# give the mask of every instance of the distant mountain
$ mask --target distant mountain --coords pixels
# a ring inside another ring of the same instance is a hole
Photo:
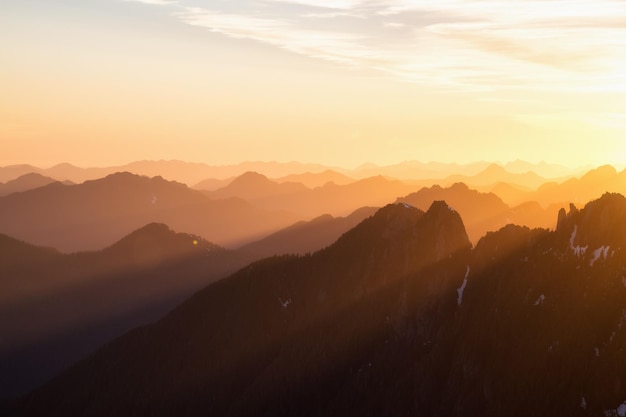
[[[29,173],[21,176],[4,184],[0,184],[0,196],[4,196],[16,192],[21,192],[26,191],[50,184],[57,181],[53,178],[47,177],[37,173]]]
[[[590,166],[585,166],[574,168],[568,167],[558,164],[548,163],[544,161],[537,163],[530,163],[526,161],[516,160],[507,163],[503,166],[506,170],[512,173],[519,173],[533,172],[544,178],[557,178],[581,174],[593,168]]]
[[[313,188],[320,187],[328,183],[334,183],[338,185],[346,185],[356,181],[356,180],[334,170],[324,170],[326,171],[315,173],[307,172],[305,173],[288,175],[280,178],[276,178],[275,181],[279,183],[291,182],[300,183],[309,188]]]
[[[322,172],[316,173],[308,172],[300,174],[292,174],[278,178],[273,179],[272,181],[279,184],[286,183],[294,183],[301,184],[308,188],[314,188],[319,187],[331,182],[340,185],[344,185],[357,181],[336,171],[330,170],[326,170]],[[210,191],[214,191],[221,188],[225,188],[238,177],[233,178],[221,179],[209,178],[202,181],[193,186],[194,189]],[[241,175],[247,175],[245,173]]]
[[[0,182],[11,180],[28,173],[37,173],[54,178],[61,181],[66,180],[76,183],[81,183],[85,181],[98,179],[117,172],[129,172],[139,175],[152,176],[161,176],[168,180],[182,182],[190,186],[194,185],[207,178],[225,179],[238,176],[247,171],[256,171],[271,177],[283,177],[287,175],[328,170],[329,167],[318,164],[309,164],[294,162],[254,162],[250,161],[232,165],[214,166],[202,163],[194,163],[175,160],[165,160],[153,161],[147,160],[133,162],[120,166],[83,168],[67,163],[63,163],[44,169],[28,165],[19,165],[0,167]]]
[[[398,199],[397,202],[405,202],[421,209],[429,207],[434,201],[441,200],[447,201],[453,209],[457,210],[462,217],[471,241],[476,242],[488,232],[495,231],[508,224],[515,224],[533,227],[553,228],[555,225],[554,221],[560,206],[551,206],[545,209],[535,202],[526,202],[511,208],[496,195],[492,193],[484,193],[471,189],[463,183],[457,183],[449,187],[444,188],[440,186],[425,187],[418,191]]]
[[[380,175],[401,180],[426,180],[430,185],[437,183],[444,185],[461,181],[477,186],[482,184],[469,181],[466,177],[473,177],[490,166],[489,162],[479,162],[466,164],[408,161],[391,165],[381,166],[374,164],[365,164],[355,169],[345,169],[318,164],[312,164],[293,162],[272,162],[250,161],[229,165],[214,166],[202,163],[197,163],[174,160],[144,160],[118,166],[82,168],[68,163],[59,164],[53,167],[44,169],[28,165],[14,165],[0,168],[0,182],[6,182],[28,173],[37,173],[54,178],[60,181],[69,180],[75,183],[101,178],[116,172],[131,172],[139,175],[160,176],[168,180],[181,182],[199,189],[205,189],[194,185],[207,179],[223,180],[239,176],[248,171],[258,172],[270,178],[276,178],[280,182],[300,182],[311,188],[323,185],[329,180],[339,185],[345,185],[352,179],[362,179]],[[532,164],[521,161],[514,161],[503,166],[509,174],[524,174],[528,172],[534,172],[545,178],[555,179],[567,177],[584,171],[580,168],[570,170],[564,167],[547,163]],[[453,175],[461,175],[444,184],[440,181]],[[503,180],[492,180],[491,184]]]
[[[53,250],[33,246],[0,234],[0,356],[0,398],[21,393],[32,389],[106,342],[136,326],[154,321],[196,290],[244,266],[250,259],[238,253],[226,250],[192,235],[176,233],[163,224],[149,224],[102,251],[63,255]]]
[[[544,205],[559,203],[565,203],[572,202],[578,204],[583,204],[587,201],[597,198],[603,193],[608,192],[613,192],[626,194],[626,170],[619,172],[613,167],[609,165],[605,165],[594,169],[587,172],[579,178],[572,178],[562,182],[549,182],[544,184],[535,191],[531,196],[532,199],[537,201]]]
[[[64,252],[101,249],[141,226],[153,222],[163,222],[182,232],[194,233],[224,246],[234,246],[252,241],[287,226],[302,218],[284,211],[273,212],[256,208],[241,200],[231,199],[212,201],[200,192],[193,190],[182,184],[167,181],[159,177],[149,178],[127,173],[116,173],[101,179],[68,186],[57,183],[0,198],[0,232],[39,245],[55,247]]]
[[[532,200],[532,196],[533,190],[517,185],[510,184],[505,182],[500,182],[488,187],[488,191],[498,196],[509,206],[513,206]]]
[[[208,195],[215,199],[218,198],[225,198],[238,197],[250,201],[255,201],[261,199],[271,199],[284,195],[299,194],[310,190],[302,184],[290,182],[278,183],[270,180],[265,176],[256,172],[246,172],[232,181],[226,186],[213,192]]]
[[[626,412],[626,343],[626,225],[626,198],[608,194],[580,210],[560,211],[556,232],[510,225],[485,236],[472,251],[459,215],[442,202],[435,202],[426,213],[402,204],[387,206],[361,223],[328,248],[309,256],[272,258],[254,264],[200,291],[157,323],[132,331],[14,404],[23,416],[177,415],[272,416],[494,416],[620,416]]]
[[[362,165],[354,170],[354,176],[358,178],[363,178],[380,175],[403,180],[439,180],[455,174],[469,176],[474,175],[484,169],[489,165],[487,162],[480,162],[465,164],[430,162],[426,163],[418,161],[406,161],[401,163],[383,166],[381,166],[371,163]]]
[[[0,167],[0,182],[4,183],[10,181],[27,174],[34,173],[41,173],[42,169],[36,167],[31,165],[21,164],[23,165],[12,165],[8,166]]]
[[[310,221],[302,221],[272,234],[260,240],[238,248],[241,252],[252,255],[256,258],[260,258],[283,254],[303,254],[315,252],[335,242],[340,236],[377,211],[377,208],[363,207],[344,217],[334,217],[328,214],[320,216]]]
[[[212,178],[207,178],[195,184],[192,188],[199,190],[210,191],[214,191],[218,189],[223,188],[229,185],[235,178],[220,179]]]
[[[462,182],[474,186],[487,186],[499,183],[507,183],[527,188],[534,189],[538,187],[548,180],[531,171],[523,173],[512,173],[508,171],[503,167],[497,164],[491,164],[477,174],[471,176],[461,175],[453,175],[444,179],[441,183],[451,183]]]
[[[248,172],[235,179],[226,187],[205,194],[213,199],[231,197],[237,197],[247,201],[256,206],[269,210],[286,210],[304,217],[315,217],[325,213],[335,216],[345,216],[362,206],[382,206],[402,195],[414,190],[414,186],[405,184],[396,180],[390,180],[380,176],[368,178],[353,182],[346,185],[338,185],[334,183],[328,183],[321,187],[310,189],[299,183],[280,183],[273,181],[261,174]]]

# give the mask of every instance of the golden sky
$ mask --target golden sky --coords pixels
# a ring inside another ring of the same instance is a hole
[[[118,164],[141,159],[178,159],[223,165],[248,160],[304,161],[351,167],[370,161],[381,164],[411,160],[448,162],[542,160],[574,166],[609,163],[626,165],[626,0],[526,0],[522,1],[472,0],[65,0],[5,0],[0,3],[0,165],[27,163],[44,166],[66,161],[82,166]]]

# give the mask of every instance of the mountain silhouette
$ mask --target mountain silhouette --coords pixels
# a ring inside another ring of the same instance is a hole
[[[242,246],[239,250],[256,258],[260,258],[283,254],[304,254],[317,251],[333,243],[343,234],[374,213],[378,208],[363,207],[344,217],[334,217],[328,214],[323,215],[308,221],[301,221],[268,236],[258,241]]]
[[[111,339],[134,327],[155,320],[193,292],[247,264],[250,259],[237,252],[229,251],[195,236],[172,231],[166,225],[153,223],[143,227],[102,251],[64,255],[52,249],[37,247],[0,234],[0,317],[0,397],[19,393],[33,388]]]
[[[249,161],[231,165],[213,166],[202,163],[195,163],[176,160],[146,160],[136,161],[118,166],[81,168],[67,162],[58,164],[50,168],[43,169],[30,165],[16,165],[0,167],[0,182],[6,182],[28,173],[37,173],[54,178],[61,181],[68,180],[75,183],[80,183],[90,180],[95,180],[119,172],[128,172],[149,177],[162,176],[168,180],[181,182],[191,186],[207,178],[223,179],[237,176],[248,171],[258,171],[272,177],[282,177],[296,173],[328,171],[329,167],[318,164],[307,164],[295,162],[261,162]]]
[[[28,173],[9,181],[4,184],[0,184],[0,196],[8,195],[13,193],[26,191],[47,185],[57,181],[53,178],[47,177],[37,173]]]
[[[214,191],[225,187],[233,181],[235,177],[225,179],[207,178],[195,184],[192,188],[197,190],[208,191]]]
[[[280,183],[291,182],[301,183],[309,188],[314,188],[322,186],[328,183],[334,183],[338,185],[346,185],[356,181],[356,180],[334,170],[329,169],[322,172],[313,173],[309,172],[298,174],[291,174],[274,180]]]
[[[453,175],[444,179],[442,182],[444,184],[449,183],[462,182],[476,186],[487,186],[502,182],[523,187],[534,189],[538,187],[547,180],[531,171],[523,173],[512,173],[508,171],[500,165],[496,164],[491,164],[477,174],[471,176],[461,175]]]
[[[4,183],[16,179],[21,176],[32,173],[37,173],[41,174],[43,170],[37,167],[31,165],[25,164],[19,165],[12,165],[0,167],[0,182]]]
[[[547,182],[540,187],[529,197],[545,206],[556,203],[563,204],[571,203],[582,204],[599,197],[606,192],[612,192],[626,194],[626,170],[619,172],[613,167],[609,165],[605,165],[591,170],[587,172],[579,178],[571,178],[563,182]]]
[[[510,206],[515,206],[532,200],[531,194],[535,190],[503,182],[499,182],[488,188],[488,191],[496,195],[501,198],[503,202]]]
[[[157,323],[132,331],[14,404],[22,416],[101,415],[339,416],[352,415],[375,416],[618,416],[626,412],[626,358],[623,353],[626,336],[626,282],[623,275],[626,262],[626,198],[613,194],[607,194],[579,210],[573,206],[560,212],[556,231],[510,225],[484,236],[472,251],[459,214],[443,202],[435,202],[426,213],[403,203],[386,206],[341,237],[335,244],[312,255],[268,258],[202,290]]]
[[[216,398],[214,407],[200,406],[193,413],[213,412],[222,415],[241,398],[251,381],[257,379],[260,384],[274,373],[262,371],[275,360],[282,362],[275,371],[282,375],[282,368],[299,355],[303,332],[317,332],[327,321],[339,317],[389,287],[404,286],[406,277],[431,268],[440,261],[446,260],[446,274],[436,286],[459,286],[466,264],[451,260],[468,256],[470,245],[459,215],[442,202],[437,202],[426,213],[404,204],[388,205],[345,234],[333,245],[310,256],[294,256],[271,258],[253,264],[227,279],[217,282],[198,293],[155,325],[133,331],[67,373],[54,383],[62,386],[79,382],[83,371],[96,372],[99,383],[111,388],[102,391],[102,400],[109,404],[97,411],[106,414],[143,412],[126,402],[136,398],[163,398],[161,394],[168,392],[162,413],[172,413],[186,402],[192,409],[201,398]],[[341,344],[357,342],[370,335],[360,335],[358,329],[340,337]],[[352,349],[349,344],[320,354],[339,361],[344,347]],[[125,375],[125,382],[116,388],[110,385],[118,371]],[[95,387],[85,380],[74,394],[79,396]],[[137,385],[149,373],[153,381],[141,387]],[[283,354],[281,346],[288,347],[292,342],[297,350]],[[88,415],[97,410],[90,405],[78,413]],[[366,325],[373,312],[369,312],[361,318]],[[121,354],[110,361],[103,356]],[[33,398],[31,412],[37,409]],[[330,340],[321,340],[317,343],[329,344]],[[167,357],[179,358],[172,363]],[[57,412],[49,408],[50,416]]]
[[[367,178],[344,185],[338,185],[332,182],[316,188],[310,189],[301,184],[288,182],[280,183],[273,181],[261,174],[248,172],[242,175],[231,182],[228,186],[205,194],[213,199],[218,198],[235,197],[240,198],[266,210],[286,210],[306,218],[316,217],[326,213],[335,216],[346,216],[362,206],[382,206],[402,195],[414,190],[414,187],[395,180],[390,180],[380,176]]]
[[[472,189],[462,183],[457,183],[449,187],[444,188],[438,185],[423,188],[419,191],[398,199],[397,202],[406,202],[419,208],[424,209],[437,200],[445,200],[456,210],[458,210],[463,220],[470,238],[472,242],[476,242],[489,231],[495,231],[508,224],[515,224],[532,227],[554,228],[554,222],[560,206],[551,206],[545,209],[536,202],[530,201],[514,207],[508,207],[495,193],[485,193]]]
[[[296,194],[309,190],[305,186],[299,183],[289,182],[279,183],[272,181],[265,176],[256,172],[246,172],[232,181],[228,185],[209,194],[213,199],[222,198],[238,197],[250,201],[261,199],[273,198],[288,194]]]
[[[167,181],[160,177],[149,178],[127,173],[116,173],[99,180],[87,181],[81,184],[68,186],[57,183],[0,198],[0,232],[39,245],[54,247],[65,252],[100,249],[111,244],[132,231],[154,221],[164,223],[179,231],[198,234],[209,240],[225,246],[234,246],[252,241],[287,226],[300,219],[298,216],[282,211],[273,212],[256,208],[240,199],[228,199],[213,201],[198,191],[190,189],[183,184]]]

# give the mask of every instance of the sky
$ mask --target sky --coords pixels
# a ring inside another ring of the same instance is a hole
[[[44,167],[67,161],[80,166],[106,166],[147,159],[176,159],[220,165],[250,160],[314,162],[350,168],[366,162],[390,164],[407,160],[455,162],[526,160],[532,162],[546,161],[572,166],[611,164],[626,166],[626,1],[620,0],[174,0],[3,0],[0,4],[0,165],[28,163]]]

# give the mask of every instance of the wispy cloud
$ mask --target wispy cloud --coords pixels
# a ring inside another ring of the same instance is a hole
[[[482,90],[532,88],[549,90],[626,91],[626,72],[623,62],[626,50],[626,2],[617,0],[371,0],[248,0],[236,3],[196,0],[194,6],[187,6],[187,0],[180,0],[173,15],[186,24],[203,27],[226,36],[249,39],[308,56],[375,70],[411,81],[467,90]],[[172,4],[171,0],[133,0],[151,4]]]
[[[327,9],[337,9],[350,10],[361,6],[365,3],[360,0],[266,0],[266,2],[280,3],[284,3],[302,5],[311,7]]]
[[[175,4],[179,3],[179,0],[125,0],[128,1],[139,2],[141,3],[153,5],[166,5]]]
[[[294,22],[289,20],[263,18],[234,14],[225,14],[200,8],[188,8],[176,13],[177,17],[187,24],[204,27],[212,31],[236,38],[245,38],[272,45],[297,53],[317,58],[356,65],[360,64],[371,52],[360,43],[361,37],[355,34],[328,31],[308,30],[299,28]]]

